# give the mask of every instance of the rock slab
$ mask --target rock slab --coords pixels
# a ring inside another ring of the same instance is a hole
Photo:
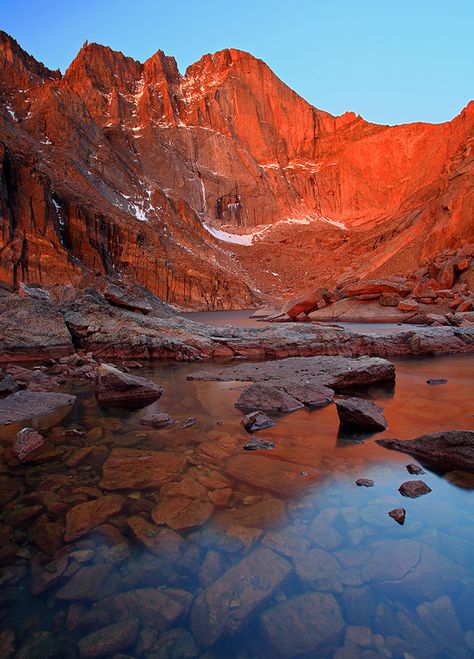
[[[197,597],[191,611],[191,626],[194,637],[204,646],[209,646],[222,636],[232,636],[246,622],[255,610],[272,596],[292,570],[288,562],[270,549],[262,547],[254,550],[238,563],[232,567],[218,580]]]

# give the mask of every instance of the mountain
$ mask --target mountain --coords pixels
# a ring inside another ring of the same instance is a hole
[[[51,71],[31,57],[8,35],[0,32],[0,283],[15,289],[21,283],[46,285],[71,283],[84,288],[105,277],[139,283],[166,302],[187,308],[247,308],[267,297],[281,299],[316,285],[333,285],[375,275],[403,273],[446,248],[453,249],[474,238],[474,105],[473,101],[452,121],[437,125],[420,123],[390,127],[372,124],[349,112],[337,118],[310,105],[275,76],[266,64],[247,53],[231,49],[202,57],[181,76],[174,59],[159,51],[143,64],[101,45],[85,43],[65,74]]]

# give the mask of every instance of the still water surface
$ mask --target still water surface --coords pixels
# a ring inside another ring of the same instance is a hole
[[[423,433],[457,428],[474,429],[473,356],[460,356],[425,359],[396,360],[397,378],[395,387],[379,385],[357,392],[383,406],[390,428],[369,438],[340,436],[335,405],[313,411],[302,410],[277,419],[278,425],[259,434],[277,444],[273,452],[248,452],[241,449],[249,437],[240,425],[241,413],[232,405],[246,383],[192,382],[185,377],[203,364],[155,363],[136,372],[163,384],[164,397],[144,410],[100,409],[88,384],[70,387],[79,398],[69,417],[48,433],[53,447],[64,447],[64,456],[55,455],[41,464],[11,468],[3,461],[1,472],[4,505],[1,518],[3,546],[0,586],[1,628],[6,642],[14,634],[18,657],[75,657],[80,647],[83,656],[172,658],[200,656],[204,659],[294,657],[470,657],[474,651],[474,512],[473,475],[463,473],[437,474],[427,471],[422,478],[433,492],[413,501],[398,494],[400,483],[414,479],[404,468],[413,459],[377,446],[373,440],[379,437],[411,438]],[[118,447],[132,451],[163,451],[187,458],[185,469],[173,479],[180,485],[166,493],[136,487],[115,493],[124,497],[123,506],[96,529],[67,544],[62,539],[65,517],[74,506],[107,494],[100,486],[104,460]],[[184,499],[192,502],[186,527],[162,537],[149,516],[165,516]],[[192,416],[198,421],[190,427],[153,430],[138,423],[143,414],[165,412],[182,421]],[[92,451],[74,466],[64,463],[72,445],[78,448],[92,446]],[[407,510],[406,523],[401,527],[386,514],[399,506]],[[357,488],[356,478],[374,479],[374,488]],[[446,385],[430,386],[425,380],[446,377]],[[64,439],[67,427],[87,434]],[[146,523],[143,532],[133,532],[137,517]],[[5,482],[15,496],[8,502]]]

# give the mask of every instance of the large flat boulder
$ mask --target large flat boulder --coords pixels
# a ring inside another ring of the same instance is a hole
[[[414,456],[424,465],[443,471],[449,471],[455,469],[469,470],[474,471],[474,431],[464,430],[453,430],[424,435],[412,440],[384,439],[376,440],[378,444],[386,448],[406,453]]]
[[[0,420],[1,438],[17,434],[20,425],[27,424],[39,429],[45,429],[61,421],[69,412],[77,398],[69,394],[46,392],[19,391],[0,400]]]
[[[260,546],[235,565],[197,597],[192,608],[190,617],[193,636],[204,646],[212,645],[222,636],[232,636],[248,620],[255,610],[272,596],[292,570],[290,563],[271,550]]]
[[[110,364],[101,364],[98,369],[95,386],[96,396],[100,404],[109,405],[140,406],[148,404],[160,398],[163,392],[163,388],[159,385],[148,379],[129,374],[122,371]]]
[[[346,298],[335,302],[331,305],[321,309],[316,310],[308,314],[311,321],[317,321],[362,322],[385,323],[397,323],[405,320],[410,314],[396,307],[386,306],[381,306],[378,300],[362,300],[351,298]]]
[[[352,386],[370,384],[383,381],[393,381],[395,377],[395,367],[391,362],[383,358],[362,356],[357,358],[336,356],[317,356],[315,357],[295,357],[251,364],[242,364],[215,372],[199,371],[188,376],[188,380],[233,381],[241,381],[264,382],[271,386],[282,388],[288,386],[288,390],[296,398],[296,390],[292,384],[325,386],[335,390]]]

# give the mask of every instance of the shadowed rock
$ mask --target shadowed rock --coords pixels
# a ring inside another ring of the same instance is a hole
[[[474,471],[474,431],[462,430],[453,430],[444,432],[439,432],[423,435],[413,440],[384,439],[376,440],[378,444],[386,448],[403,452],[415,456],[423,465],[443,471],[450,471],[457,468]]]
[[[290,599],[273,606],[260,615],[260,624],[263,635],[271,650],[271,656],[286,659],[297,656],[325,656],[329,653],[317,654],[317,647],[335,643],[344,625],[341,609],[332,594],[311,592]]]
[[[98,369],[95,387],[96,396],[100,404],[111,405],[122,405],[141,406],[152,402],[160,398],[163,392],[163,388],[150,380],[123,372],[109,364],[101,364]]]
[[[93,659],[109,656],[126,649],[130,647],[135,643],[139,627],[139,620],[135,618],[130,620],[114,624],[98,630],[81,639],[78,644],[81,658]]]
[[[386,429],[388,424],[383,414],[383,408],[369,401],[359,398],[349,398],[336,400],[336,406],[341,425],[345,426],[377,431]]]

